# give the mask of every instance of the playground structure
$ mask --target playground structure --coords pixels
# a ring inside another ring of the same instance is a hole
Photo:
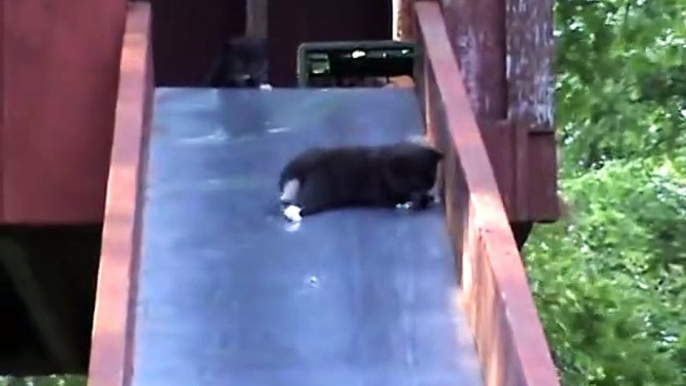
[[[542,32],[525,34],[526,28],[541,21],[516,13],[546,8],[545,2],[519,0],[527,6],[507,10],[509,32],[502,34],[506,8],[495,0],[492,5],[501,11],[498,26],[475,23],[483,9],[456,9],[430,2],[407,3],[399,22],[402,38],[416,41],[420,54],[415,70],[416,100],[428,135],[448,155],[443,173],[445,221],[457,262],[455,285],[460,287],[459,304],[451,305],[466,315],[478,356],[484,385],[558,385],[555,371],[528,286],[519,251],[533,222],[555,220],[558,211],[555,190],[555,151],[552,127],[552,99],[549,61],[540,60],[528,67],[517,65],[534,57],[550,59],[548,41],[533,36],[544,36],[549,24],[541,23]],[[41,96],[40,84],[22,83],[31,69],[12,67],[12,60],[4,61],[3,77],[2,168],[3,184],[0,211],[4,224],[79,224],[104,222],[88,383],[95,386],[141,384],[132,369],[146,367],[136,359],[152,355],[136,351],[147,338],[136,334],[141,318],[137,304],[139,287],[147,285],[138,272],[146,239],[145,206],[142,198],[151,182],[150,167],[153,122],[161,119],[155,110],[172,111],[161,102],[163,90],[155,91],[152,27],[150,6],[136,2],[125,9],[120,6],[102,7],[105,14],[126,16],[126,28],[113,20],[109,33],[125,37],[111,40],[112,47],[122,47],[118,77],[91,77],[104,84],[83,85],[63,106]],[[60,333],[44,333],[55,356],[78,357],[76,350]],[[96,89],[111,90],[92,103],[102,110],[88,110],[78,103]],[[101,57],[99,74],[117,74],[110,50]],[[32,116],[19,108],[42,99],[46,107]],[[68,133],[77,151],[55,148]],[[30,123],[40,128],[32,138],[17,131]],[[113,128],[113,136],[84,129],[92,125]],[[482,36],[454,48],[455,36]],[[510,57],[508,70],[502,56],[490,52],[493,43]],[[9,45],[3,40],[5,54],[22,51]],[[64,116],[76,119],[86,111],[92,111],[75,122],[55,119]],[[68,368],[81,360],[72,357],[61,366]],[[47,170],[53,173],[49,179],[35,179]],[[70,88],[58,83],[49,83],[58,91]],[[50,311],[36,306],[37,312],[50,316]],[[275,73],[286,74],[285,67],[276,66]],[[280,49],[297,48],[298,40]],[[270,11],[285,7],[279,1]],[[44,130],[53,136],[37,138]],[[34,155],[52,154],[55,158],[38,157]],[[52,163],[67,168],[47,168]],[[43,197],[52,188],[53,198]],[[18,74],[24,78],[11,78],[7,74]],[[91,60],[75,54],[92,66]]]

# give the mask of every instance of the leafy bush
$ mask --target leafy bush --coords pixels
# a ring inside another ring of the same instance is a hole
[[[548,227],[538,227],[526,251],[532,286],[544,324],[567,385],[686,385],[686,347],[683,330],[686,325],[686,281],[684,275],[686,260],[686,186],[668,170],[661,174],[652,174],[643,162],[616,162],[581,177],[564,181],[564,187],[574,208],[572,218]]]
[[[28,377],[19,378],[19,377],[0,376],[0,386],[82,386],[86,385],[86,377],[78,375],[52,375],[48,376]]]
[[[562,146],[561,191],[571,207],[570,216],[553,225],[537,227],[528,242],[525,253],[535,299],[565,384],[571,386],[599,385],[680,386],[686,385],[686,224],[686,62],[686,2],[674,0],[559,0],[556,5],[557,46],[557,121]]]

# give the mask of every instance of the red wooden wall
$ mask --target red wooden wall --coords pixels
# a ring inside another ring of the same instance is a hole
[[[0,56],[1,100],[0,130],[0,223],[80,223],[101,221],[110,152],[121,41],[123,32],[126,3],[121,0],[82,1],[78,0],[23,0],[0,2]]]

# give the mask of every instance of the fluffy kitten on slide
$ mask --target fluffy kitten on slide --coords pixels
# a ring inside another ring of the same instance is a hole
[[[435,200],[431,192],[436,181],[437,167],[443,156],[440,152],[426,145],[408,141],[379,146],[357,146],[333,148],[312,148],[301,153],[291,160],[282,171],[278,181],[285,218],[298,222],[305,216],[328,210],[350,206],[368,206],[393,208],[408,203],[411,209],[420,210],[425,208]]]

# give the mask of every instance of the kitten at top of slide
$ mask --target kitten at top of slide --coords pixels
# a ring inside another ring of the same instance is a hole
[[[256,88],[269,89],[267,68],[268,60],[267,43],[266,39],[252,36],[242,36],[238,37],[233,37],[224,42],[215,59],[208,77],[208,86],[214,88]]]
[[[438,165],[443,156],[440,152],[415,140],[377,146],[353,146],[330,148],[311,148],[295,156],[282,170],[279,180],[279,186],[285,217],[292,221],[299,221],[305,216],[328,210],[350,206],[369,206],[394,208],[399,205],[408,205],[411,209],[420,210],[425,208],[435,200],[430,192],[435,185]]]

